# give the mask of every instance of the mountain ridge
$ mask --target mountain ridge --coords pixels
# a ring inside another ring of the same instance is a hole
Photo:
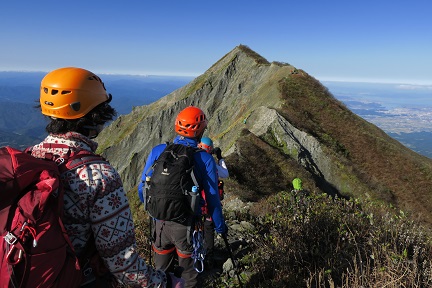
[[[228,163],[239,163],[228,167],[234,171],[232,178],[239,196],[251,200],[256,200],[275,191],[268,187],[261,190],[241,181],[241,175],[262,173],[258,159],[242,152],[250,148],[247,142],[242,141],[242,137],[252,137],[262,145],[278,154],[278,161],[291,163],[289,167],[275,166],[273,175],[267,171],[269,183],[285,183],[279,189],[288,184],[299,173],[307,180],[305,186],[310,192],[336,194],[346,197],[370,198],[382,200],[411,213],[421,220],[432,223],[430,196],[432,161],[410,150],[384,133],[381,129],[357,116],[332,96],[322,84],[304,71],[286,63],[269,62],[246,46],[240,45],[225,55],[205,72],[186,85],[151,104],[134,108],[131,114],[123,115],[103,131],[98,139],[102,153],[118,168],[127,190],[133,190],[138,183],[147,154],[153,146],[173,139],[175,135],[172,128],[176,114],[188,105],[194,105],[203,109],[210,121],[205,135],[213,138],[216,145],[222,148]]]

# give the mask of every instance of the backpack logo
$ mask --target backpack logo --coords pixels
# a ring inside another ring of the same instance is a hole
[[[166,168],[164,168],[162,173],[160,174],[168,176],[171,174],[169,172],[168,174],[168,169]]]

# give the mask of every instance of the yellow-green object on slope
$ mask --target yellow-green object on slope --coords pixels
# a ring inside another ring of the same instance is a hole
[[[300,178],[295,178],[292,182],[294,190],[302,190],[302,182]]]

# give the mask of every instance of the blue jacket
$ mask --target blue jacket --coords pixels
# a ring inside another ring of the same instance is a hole
[[[204,190],[206,194],[206,201],[208,206],[208,210],[215,224],[215,231],[218,233],[226,233],[226,226],[222,212],[222,208],[219,196],[218,187],[218,179],[216,162],[212,156],[208,153],[194,153],[194,174],[197,179],[200,189]],[[147,159],[138,188],[138,194],[141,202],[144,202],[143,195],[144,183],[147,176],[151,176],[153,170],[149,169],[162,153],[166,146],[166,144],[161,144],[154,147],[150,153]],[[194,139],[178,136],[174,139],[174,143],[178,143],[186,146],[197,147],[198,142]]]

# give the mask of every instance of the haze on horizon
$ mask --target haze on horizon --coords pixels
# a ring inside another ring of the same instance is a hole
[[[85,1],[61,2],[50,0],[39,2],[26,0],[21,2],[6,1],[0,10],[0,25],[7,28],[0,31],[2,42],[0,46],[0,71],[47,71],[66,66],[82,67],[97,73],[144,75],[188,76],[195,77],[203,73],[227,53],[240,44],[246,45],[269,61],[285,62],[305,71],[320,81],[344,81],[394,83],[432,85],[432,37],[428,37],[432,28],[432,19],[429,14],[432,7],[432,2],[424,0],[409,2],[384,0],[380,1],[345,2],[340,0],[314,3],[298,1],[233,1],[222,0],[217,3],[193,0],[182,2],[135,1],[131,2],[103,1]]]

